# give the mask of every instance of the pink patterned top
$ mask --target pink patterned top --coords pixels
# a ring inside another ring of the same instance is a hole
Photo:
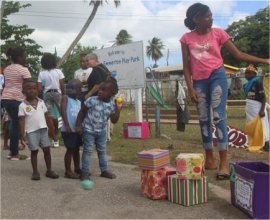
[[[212,28],[211,31],[204,35],[199,35],[194,31],[185,34],[181,37],[180,42],[187,45],[189,49],[190,55],[190,68],[193,80],[200,80],[209,78],[212,72],[217,69],[223,65],[223,60],[221,56],[221,48],[225,42],[226,42],[231,38],[224,30],[217,28]]]

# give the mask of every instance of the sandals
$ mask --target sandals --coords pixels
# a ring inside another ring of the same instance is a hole
[[[32,180],[40,180],[40,173],[38,172],[33,172],[31,179]]]
[[[55,173],[57,172],[51,170],[46,172],[46,177],[53,179],[55,179],[59,178],[59,175]]]
[[[230,174],[219,172],[216,174],[216,180],[229,180],[230,178]]]
[[[65,173],[65,176],[63,177],[70,179],[80,179],[80,175],[79,175],[75,173]]]

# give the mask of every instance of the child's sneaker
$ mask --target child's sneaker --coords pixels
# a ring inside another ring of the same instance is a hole
[[[56,141],[52,141],[54,142],[53,145],[54,148],[58,148],[59,146],[59,141],[58,140]]]
[[[81,173],[80,179],[81,181],[86,180],[90,180],[90,175],[92,174],[88,173]]]
[[[15,156],[11,156],[7,159],[11,159],[9,160],[13,161],[25,160],[29,160],[32,159],[28,156],[20,154],[19,156],[19,154]]]
[[[114,179],[116,178],[116,175],[108,171],[103,171],[100,176],[105,178]]]
[[[33,172],[31,179],[34,180],[40,180],[40,173],[38,172]]]
[[[50,178],[55,179],[59,178],[59,175],[55,173],[57,172],[51,170],[46,172],[46,177]]]

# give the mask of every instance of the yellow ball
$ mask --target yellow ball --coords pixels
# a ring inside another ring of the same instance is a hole
[[[124,100],[120,97],[117,97],[116,99],[117,103],[121,104],[123,101]]]

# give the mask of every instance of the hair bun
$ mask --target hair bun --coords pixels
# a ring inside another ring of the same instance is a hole
[[[184,23],[187,28],[191,30],[194,30],[196,26],[195,22],[191,19],[189,18],[185,18]]]

